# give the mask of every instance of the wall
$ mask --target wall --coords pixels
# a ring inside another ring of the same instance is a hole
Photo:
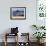
[[[12,27],[19,27],[19,32],[29,32],[30,34],[30,36],[32,36],[32,32],[36,32],[34,31],[32,31],[31,25],[34,24],[36,24],[36,0],[0,0],[0,34],[3,34],[5,32],[9,32],[6,30]],[[26,7],[26,20],[11,20],[10,17],[10,7]]]

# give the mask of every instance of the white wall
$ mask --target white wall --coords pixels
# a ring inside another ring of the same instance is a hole
[[[2,30],[7,28],[15,27],[18,26],[20,30],[21,29],[21,30],[18,31],[21,31],[21,32],[29,32],[29,29],[28,28],[33,24],[36,24],[36,0],[34,1],[34,0],[28,0],[28,1],[27,0],[24,1],[24,0],[21,1],[21,0],[18,1],[17,0],[15,1],[15,0],[5,0],[2,2],[2,0],[0,0],[0,30],[1,32],[0,33],[4,32]],[[26,20],[10,20],[10,7],[26,7]],[[28,29],[28,30],[27,29]],[[31,31],[31,30],[30,31]]]
[[[6,30],[12,27],[19,27],[19,32],[29,32],[30,34],[30,36],[32,36],[32,32],[35,32],[33,31],[32,31],[31,26],[32,24],[36,24],[36,0],[0,0],[0,34],[5,33],[3,32],[8,31]],[[26,7],[26,20],[10,20],[10,7]]]

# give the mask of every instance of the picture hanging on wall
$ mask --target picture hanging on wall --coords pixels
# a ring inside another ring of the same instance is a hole
[[[11,7],[10,10],[10,19],[15,20],[21,20],[26,19],[26,7]]]

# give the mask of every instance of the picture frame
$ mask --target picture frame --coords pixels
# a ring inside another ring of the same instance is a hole
[[[15,20],[22,20],[26,19],[26,7],[11,7],[10,10],[10,19]]]

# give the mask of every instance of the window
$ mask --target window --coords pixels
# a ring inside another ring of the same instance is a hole
[[[40,17],[46,17],[46,0],[38,0],[37,3],[37,15]]]

